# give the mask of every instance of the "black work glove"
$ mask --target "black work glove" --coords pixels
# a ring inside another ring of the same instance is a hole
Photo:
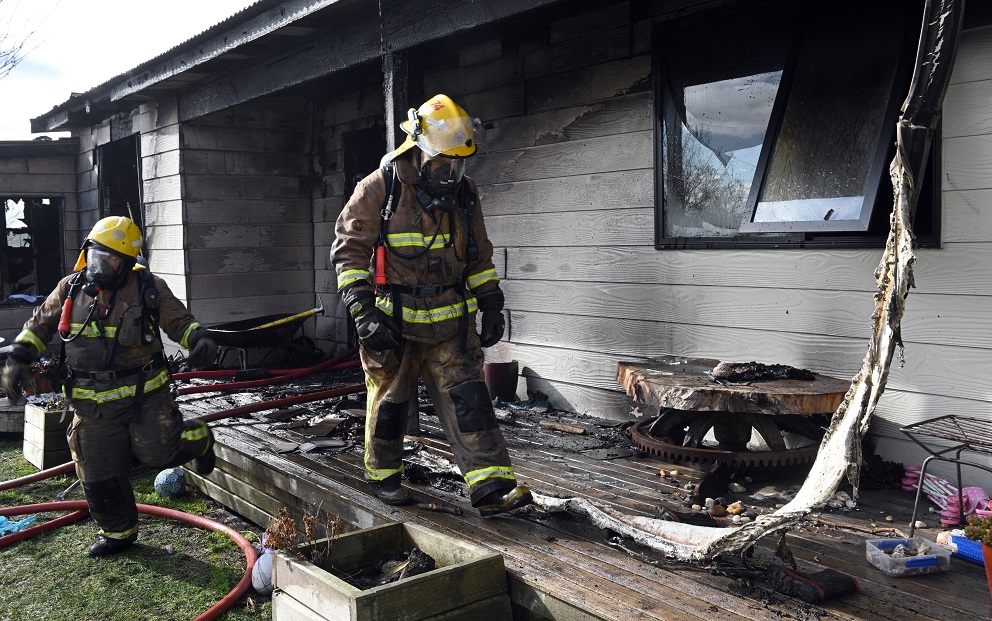
[[[373,292],[366,290],[357,292],[346,299],[346,304],[355,321],[356,330],[362,346],[369,351],[380,352],[397,348],[400,343],[401,335],[395,328],[392,322],[375,304],[375,298]]]
[[[0,382],[10,402],[16,402],[22,397],[23,389],[23,383],[29,378],[31,357],[23,346],[15,344],[7,357],[6,363],[0,375]]]
[[[202,335],[197,339],[195,343],[189,351],[188,364],[191,368],[204,368],[211,365],[215,362],[218,350],[216,342],[210,337],[206,335]]]
[[[480,338],[482,347],[487,348],[493,346],[502,338],[505,328],[505,321],[502,311],[504,304],[504,295],[500,289],[497,289],[478,298],[478,307],[482,314],[481,320],[482,324]]]
[[[504,333],[505,325],[505,320],[501,310],[490,310],[482,312],[482,328],[480,338],[482,347],[487,348],[492,346],[499,342]]]

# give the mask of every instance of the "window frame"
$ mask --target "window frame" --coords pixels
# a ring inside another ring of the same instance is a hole
[[[872,156],[859,220],[828,221],[820,222],[798,220],[765,224],[753,222],[759,197],[767,179],[770,158],[780,135],[781,126],[794,84],[795,68],[802,40],[801,31],[787,44],[786,63],[767,127],[748,197],[744,217],[735,235],[708,237],[665,237],[665,220],[669,205],[665,190],[666,176],[665,140],[667,76],[665,34],[679,28],[706,28],[707,24],[717,26],[735,18],[736,12],[708,13],[659,25],[653,34],[653,53],[652,62],[655,99],[654,130],[655,182],[655,249],[784,248],[821,247],[883,247],[888,230],[888,210],[878,200],[891,193],[891,184],[886,173],[894,152],[893,143],[904,92],[908,88],[917,38],[913,36],[913,17],[906,17],[906,29],[882,126],[891,128],[889,132],[882,131]],[[921,199],[931,211],[928,231],[916,238],[920,247],[940,247],[940,200],[939,181],[940,134],[938,128],[931,145]],[[774,11],[787,11],[792,8],[786,3],[770,2],[757,7],[769,15]],[[801,25],[809,19],[802,10],[789,11],[788,20]],[[884,217],[884,226],[878,221]]]

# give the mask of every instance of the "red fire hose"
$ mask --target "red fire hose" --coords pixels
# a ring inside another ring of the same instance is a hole
[[[212,520],[171,509],[138,503],[137,508],[140,513],[182,521],[192,525],[216,532],[222,532],[234,541],[244,552],[246,560],[246,569],[240,581],[227,595],[198,617],[194,621],[210,621],[216,619],[246,594],[251,583],[251,572],[257,557],[254,549],[249,541],[241,534],[227,526]],[[74,512],[40,525],[9,535],[0,537],[0,547],[4,546],[52,529],[59,526],[77,521],[89,514],[87,501],[65,501],[19,506],[21,507],[0,508],[0,516],[22,515],[32,513],[69,510]]]
[[[312,367],[293,370],[283,374],[268,378],[223,384],[183,387],[178,390],[180,395],[208,392],[227,392],[279,383],[327,370],[332,370],[356,366],[360,364],[358,360],[351,363],[342,361],[354,354],[358,348],[354,348],[329,360]],[[173,378],[181,380],[180,376],[189,374],[178,374]]]

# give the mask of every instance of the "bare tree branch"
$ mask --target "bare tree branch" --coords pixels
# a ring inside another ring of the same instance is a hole
[[[37,10],[23,19],[19,14],[22,0],[0,0],[0,58],[0,79],[6,77],[38,45],[36,41],[38,30],[44,22],[57,8],[62,0],[57,0],[46,13]]]

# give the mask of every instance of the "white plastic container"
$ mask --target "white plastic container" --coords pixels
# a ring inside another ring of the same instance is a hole
[[[950,564],[951,551],[931,541],[921,538],[895,538],[891,539],[866,540],[866,556],[869,562],[889,576],[899,577],[930,574],[948,571]],[[891,551],[897,546],[902,544],[912,549],[917,549],[922,542],[929,545],[930,553],[913,556],[893,557]]]

